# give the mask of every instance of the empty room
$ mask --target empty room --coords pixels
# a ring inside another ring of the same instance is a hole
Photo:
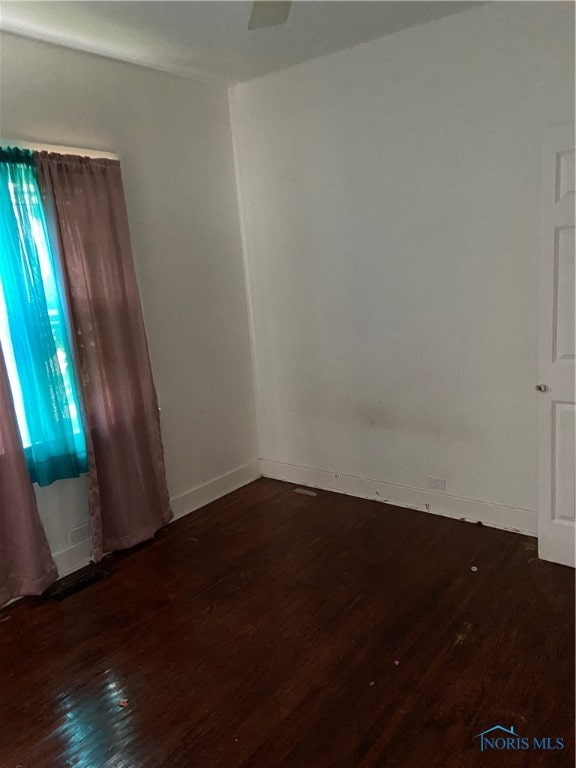
[[[573,2],[331,1],[0,1],[0,768],[569,768],[575,764],[575,6]]]

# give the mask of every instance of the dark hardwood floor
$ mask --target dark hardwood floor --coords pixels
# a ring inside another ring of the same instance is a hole
[[[60,602],[28,599],[0,611],[0,765],[4,768],[297,768],[444,768],[574,766],[574,571],[537,560],[535,539],[323,491],[314,497],[294,493],[291,484],[262,479],[172,524],[151,544],[106,561],[113,575]],[[495,725],[512,726],[521,737],[563,737],[566,749],[481,752],[476,734]]]

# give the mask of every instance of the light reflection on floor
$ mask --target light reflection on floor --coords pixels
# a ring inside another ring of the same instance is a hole
[[[124,748],[134,737],[133,715],[130,709],[130,703],[124,708],[118,703],[124,699],[129,699],[128,693],[110,669],[101,676],[101,686],[96,690],[85,690],[81,687],[62,693],[58,701],[65,719],[58,731],[58,737],[62,742],[66,765],[72,768],[138,768],[134,756]]]

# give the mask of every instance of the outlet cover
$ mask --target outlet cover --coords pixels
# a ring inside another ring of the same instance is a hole
[[[75,529],[72,529],[69,533],[69,538],[70,544],[78,544],[87,540],[90,539],[91,532],[89,523]]]
[[[432,489],[439,490],[445,490],[446,486],[446,480],[443,478],[432,477],[428,476],[427,479],[427,487]]]

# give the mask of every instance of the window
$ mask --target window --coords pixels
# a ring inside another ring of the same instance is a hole
[[[4,354],[23,446],[32,480],[44,486],[58,479],[76,476],[87,469],[86,445],[83,432],[81,405],[74,367],[67,308],[60,266],[48,235],[46,219],[31,153],[20,150],[1,150],[0,157],[0,340]]]

